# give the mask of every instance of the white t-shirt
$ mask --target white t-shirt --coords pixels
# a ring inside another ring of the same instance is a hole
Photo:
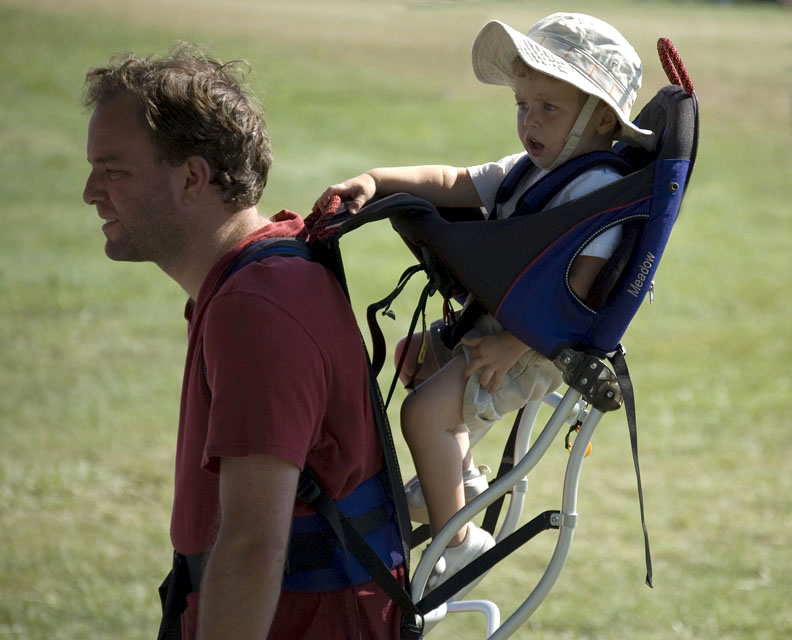
[[[498,161],[470,167],[467,169],[488,216],[495,207],[495,197],[502,181],[511,170],[527,153],[523,152],[508,156]],[[547,207],[553,207],[581,197],[597,189],[620,179],[621,175],[615,170],[609,167],[598,167],[584,173],[573,180],[565,187],[548,203]],[[599,235],[583,249],[582,255],[609,258],[615,250],[622,237],[622,226],[618,225]],[[499,219],[507,218],[513,214],[518,201],[529,187],[547,174],[548,170],[538,170],[522,179],[511,198],[497,207],[497,215]]]

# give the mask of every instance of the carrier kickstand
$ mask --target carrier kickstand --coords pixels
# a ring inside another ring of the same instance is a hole
[[[543,401],[530,402],[525,406],[519,424],[513,453],[516,464],[509,472],[491,484],[489,489],[472,501],[456,514],[438,534],[426,550],[417,566],[412,582],[414,602],[420,600],[432,569],[454,532],[505,494],[511,492],[508,509],[496,537],[498,543],[518,529],[527,491],[527,475],[544,455],[565,424],[580,423],[580,430],[573,444],[565,472],[560,511],[551,514],[551,526],[558,529],[557,544],[546,569],[529,595],[504,623],[500,624],[500,611],[494,603],[484,600],[464,601],[460,600],[472,587],[463,588],[455,596],[455,600],[440,606],[425,616],[426,634],[448,614],[460,611],[474,611],[485,615],[488,638],[501,639],[511,636],[532,614],[546,597],[560,574],[569,554],[577,521],[577,495],[583,459],[594,432],[603,415],[603,411],[589,405],[581,390],[570,387],[564,394],[554,393],[545,398],[543,402],[556,408],[532,446],[530,438]],[[558,363],[574,371],[587,368],[601,381],[607,378],[609,386],[599,393],[592,393],[590,387],[585,391],[597,396],[597,404],[614,400],[608,392],[612,389],[610,377],[599,367],[593,367],[590,359],[580,359],[573,351],[574,362]]]

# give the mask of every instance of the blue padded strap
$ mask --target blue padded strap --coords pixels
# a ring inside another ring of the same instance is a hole
[[[496,193],[494,209],[490,218],[494,218],[498,207],[509,200],[513,195],[517,187],[523,178],[531,172],[537,169],[528,155],[524,155],[512,168],[503,180]]]
[[[258,261],[264,258],[278,255],[302,257],[308,260],[312,259],[311,249],[305,241],[290,237],[274,237],[263,239],[248,246],[234,261],[224,273],[218,282],[215,290],[215,294],[229,277],[252,262]]]
[[[556,194],[573,180],[589,170],[599,167],[611,167],[623,175],[630,173],[633,169],[632,165],[624,158],[618,154],[611,151],[598,151],[582,155],[572,159],[550,172],[525,191],[518,202],[513,215],[526,215],[538,212],[545,208]],[[507,179],[511,176],[511,171]]]
[[[390,571],[404,561],[400,536],[393,515],[393,506],[387,497],[385,472],[381,472],[360,485],[347,498],[333,502],[322,489],[310,469],[306,468],[301,474],[297,495],[318,513],[314,516],[294,517],[292,523],[292,541],[297,537],[307,538],[309,544],[301,543],[301,549],[289,549],[289,565],[302,565],[295,571],[293,566],[287,567],[282,588],[287,591],[324,592],[361,584],[374,579],[405,611],[411,604],[409,597]],[[372,513],[377,513],[370,526],[361,531],[352,523]],[[316,562],[299,556],[306,554],[317,555]]]

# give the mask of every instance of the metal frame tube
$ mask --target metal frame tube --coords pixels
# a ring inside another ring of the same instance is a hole
[[[570,389],[563,395],[553,393],[545,399],[546,403],[556,408],[534,444],[530,446],[531,433],[542,402],[533,402],[526,406],[518,428],[514,451],[515,467],[458,512],[443,528],[425,551],[417,567],[412,581],[414,602],[420,600],[433,566],[457,530],[511,489],[512,493],[507,513],[497,537],[499,541],[516,530],[523,509],[527,487],[527,475],[544,455],[566,421],[572,423],[581,410],[581,393]],[[440,606],[426,616],[426,634],[449,613],[467,611],[481,612],[485,615],[488,640],[502,640],[511,636],[530,617],[546,597],[558,578],[569,554],[577,521],[577,496],[583,460],[588,445],[603,415],[599,410],[592,409],[585,418],[575,439],[565,471],[560,512],[558,516],[559,533],[555,548],[545,571],[529,595],[504,623],[500,625],[500,611],[494,603],[485,600],[467,601],[454,600]],[[468,587],[455,594],[454,598],[461,598],[474,587]]]
[[[547,451],[581,396],[579,392],[569,389],[564,395],[555,411],[529,451],[508,473],[491,485],[489,489],[476,498],[455,514],[434,538],[423,554],[417,566],[412,581],[414,602],[419,601],[423,596],[427,581],[432,569],[454,534],[476,515],[505,494],[530,471]],[[456,595],[461,597],[465,590]]]
[[[559,535],[555,549],[547,568],[534,589],[519,608],[488,638],[492,640],[501,640],[510,636],[531,616],[547,595],[557,579],[568,557],[577,521],[577,496],[582,465],[587,447],[603,414],[593,408],[584,421],[572,447],[564,478],[561,512],[559,518]]]

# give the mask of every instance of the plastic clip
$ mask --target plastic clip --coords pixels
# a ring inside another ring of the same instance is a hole
[[[573,432],[578,433],[582,424],[579,420],[577,423],[571,426],[568,432],[565,437],[565,447],[570,454],[573,444],[571,437]],[[584,458],[589,456],[592,450],[592,444],[590,441],[587,445],[586,450],[584,454]]]

